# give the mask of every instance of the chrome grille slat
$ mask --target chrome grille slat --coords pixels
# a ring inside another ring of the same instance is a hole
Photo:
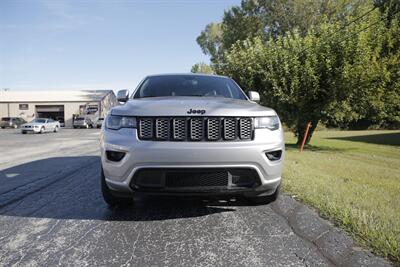
[[[243,139],[248,140],[252,138],[252,119],[250,118],[240,118],[239,121],[239,136],[243,141]]]
[[[204,135],[204,119],[202,118],[193,118],[191,119],[190,120],[190,139],[194,141],[199,141],[203,139]]]
[[[210,140],[214,141],[220,139],[221,134],[220,131],[221,126],[221,122],[219,118],[209,118],[207,121],[207,139]]]
[[[170,127],[170,120],[167,118],[157,118],[156,121],[156,125],[155,129],[156,135],[155,135],[157,139],[164,140],[169,140]]]
[[[141,118],[138,118],[138,138],[142,140],[175,141],[248,141],[253,139],[253,134],[254,130],[253,123],[253,118],[247,117],[145,117]]]
[[[141,120],[140,118],[139,129],[139,135],[140,139],[152,139],[153,137],[153,119],[151,118],[142,118]]]
[[[225,118],[224,121],[224,131],[223,138],[226,140],[232,140],[236,139],[237,133],[237,119],[235,118]]]
[[[187,136],[187,126],[186,119],[184,118],[174,118],[173,121],[173,139],[176,140],[185,140]]]

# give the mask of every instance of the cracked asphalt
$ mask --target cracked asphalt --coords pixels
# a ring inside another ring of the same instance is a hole
[[[0,266],[336,266],[389,266],[388,262],[355,245],[351,238],[328,222],[318,217],[315,212],[285,195],[272,205],[253,206],[241,199],[222,201],[185,198],[159,197],[135,199],[135,205],[127,209],[109,209],[102,199],[100,189],[100,163],[98,143],[99,131],[64,129],[57,134],[21,135],[17,130],[0,130]]]

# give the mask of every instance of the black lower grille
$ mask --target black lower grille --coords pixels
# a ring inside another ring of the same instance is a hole
[[[184,187],[209,187],[224,186],[228,186],[228,171],[210,171],[206,172],[202,171],[192,172],[184,172],[167,172],[165,179],[165,183],[166,187],[171,187],[175,188]]]
[[[213,188],[224,189],[251,188],[260,185],[260,180],[258,174],[255,170],[246,168],[187,168],[183,169],[179,168],[146,168],[136,172],[131,182],[131,187],[134,189],[169,190],[202,189],[211,189]]]
[[[254,131],[253,118],[247,117],[144,117],[138,119],[138,136],[140,140],[173,141],[247,141],[252,140]]]

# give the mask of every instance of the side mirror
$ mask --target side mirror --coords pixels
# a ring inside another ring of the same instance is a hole
[[[117,101],[120,102],[124,103],[128,101],[129,95],[129,91],[125,89],[121,90],[119,90],[117,94]]]
[[[248,94],[248,96],[251,101],[258,102],[260,101],[260,96],[258,92],[254,91],[249,91]]]

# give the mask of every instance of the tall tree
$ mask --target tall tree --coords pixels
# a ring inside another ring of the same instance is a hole
[[[399,0],[352,1],[348,0],[243,0],[240,6],[232,8],[224,13],[224,20],[220,23],[217,40],[218,56],[211,59],[215,72],[231,76],[244,88],[258,90],[262,95],[263,103],[276,109],[286,124],[294,130],[300,141],[307,122],[312,122],[311,135],[320,121],[331,125],[344,127],[365,120],[370,124],[391,125],[400,125],[400,45]],[[204,41],[201,45],[214,43]]]
[[[336,22],[340,20],[345,24],[350,14],[354,14],[361,12],[365,6],[365,0],[355,2],[351,0],[242,0],[241,5],[232,7],[224,12],[223,20],[219,23],[212,23],[208,24],[197,39],[197,41],[204,53],[211,56],[211,61],[217,65],[223,61],[223,54],[230,49],[232,45],[239,41],[259,37],[266,41],[271,37],[276,38],[295,30],[302,35],[306,34],[309,28],[324,22]]]
[[[197,38],[197,42],[201,48],[204,54],[209,55],[210,55],[212,63],[213,62],[218,62],[223,52],[222,51],[222,24],[220,23],[211,23],[206,26],[206,27]]]

